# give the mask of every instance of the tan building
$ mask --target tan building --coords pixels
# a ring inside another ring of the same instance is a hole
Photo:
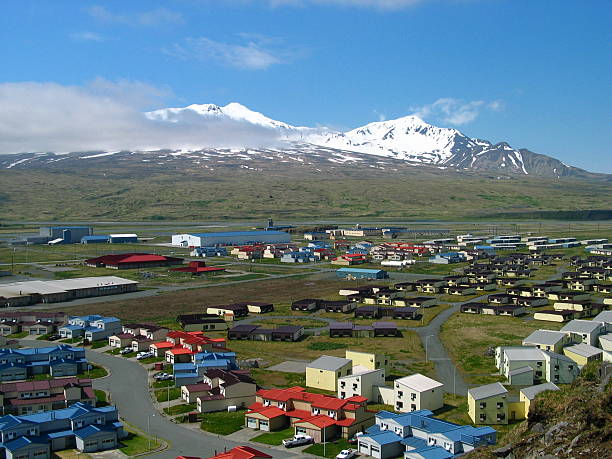
[[[329,356],[321,356],[306,366],[306,386],[309,387],[336,392],[338,387],[338,378],[352,374],[352,369],[353,363],[351,360],[339,357]]]
[[[426,410],[434,411],[443,407],[444,387],[443,383],[439,382],[421,374],[415,374],[413,375],[401,378],[394,381],[394,401],[395,410],[401,412],[407,412],[425,409]]]
[[[490,384],[474,388],[468,390],[468,413],[471,419],[474,424],[508,424],[508,391],[500,382]]]

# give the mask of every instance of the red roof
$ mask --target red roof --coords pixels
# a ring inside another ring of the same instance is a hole
[[[206,459],[266,459],[274,457],[248,446],[238,446],[227,452],[221,453]]]
[[[269,419],[275,418],[277,417],[286,415],[286,412],[277,407],[273,406],[268,406],[270,407],[264,407],[255,411],[255,410],[250,411],[245,414],[248,414],[246,415],[255,413],[260,414],[265,417]]]
[[[225,268],[213,267],[181,267],[179,268],[173,268],[169,270],[171,271],[182,272],[197,273],[208,272],[212,272],[225,271]]]
[[[95,264],[114,265],[134,263],[148,263],[159,262],[182,263],[183,259],[174,257],[168,257],[160,255],[144,253],[126,253],[124,254],[120,254],[106,255],[99,257],[86,260],[86,264]]]
[[[168,352],[174,355],[179,355],[190,354],[193,352],[188,349],[184,348],[175,348],[167,351],[165,352]]]
[[[170,342],[166,341],[162,341],[162,342],[153,343],[152,346],[154,346],[159,349],[168,348],[173,348],[174,346],[174,344]]]
[[[307,422],[312,424],[320,428],[324,428],[328,427],[332,425],[336,425],[339,421],[337,421],[325,415],[317,415],[297,421],[295,421],[293,425]]]

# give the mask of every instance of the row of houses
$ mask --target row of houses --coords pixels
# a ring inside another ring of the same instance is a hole
[[[6,312],[0,313],[0,335],[3,336],[25,332],[29,335],[39,335],[56,333],[60,327],[67,323],[68,319],[67,313],[59,312],[50,312],[32,311],[26,312],[16,311],[14,312]]]
[[[227,334],[228,340],[243,340],[266,341],[287,341],[292,342],[299,341],[304,334],[304,327],[287,325],[281,326],[274,328],[265,328],[257,325],[249,324],[240,324],[229,329]]]
[[[79,402],[65,408],[35,414],[19,415],[10,414],[0,417],[0,448],[3,452],[6,459],[19,459],[32,458],[49,459],[54,456],[53,452],[68,449],[76,449],[80,452],[88,453],[117,448],[121,439],[127,435],[119,419],[117,410],[114,406],[98,407],[88,404]]]
[[[266,313],[274,311],[274,307],[272,303],[247,301],[249,302],[244,302],[225,305],[220,305],[208,306],[206,310],[206,314],[213,315],[220,317],[227,321],[231,321],[237,318],[246,317],[249,313],[260,314]]]
[[[121,320],[115,317],[106,317],[99,315],[89,315],[85,316],[70,316],[66,324],[58,329],[58,333],[62,339],[68,339],[83,338],[90,342],[105,340],[110,336],[122,330]]]
[[[4,348],[0,349],[0,382],[24,380],[40,375],[47,375],[54,377],[74,376],[78,374],[83,373],[89,369],[89,365],[85,356],[85,349],[62,344],[55,346],[36,348],[24,348],[20,349]]]

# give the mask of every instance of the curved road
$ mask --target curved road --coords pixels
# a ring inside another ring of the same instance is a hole
[[[90,362],[103,366],[109,369],[111,373],[108,377],[94,380],[94,388],[108,391],[111,395],[111,402],[116,405],[122,418],[128,423],[137,427],[142,431],[163,439],[168,442],[168,449],[146,456],[158,458],[173,458],[181,455],[192,456],[211,456],[218,452],[222,452],[225,448],[230,449],[245,443],[238,443],[217,435],[191,429],[172,422],[166,417],[160,414],[154,405],[149,391],[148,378],[148,371],[141,365],[134,361],[87,349],[87,357]],[[271,455],[275,458],[295,458],[300,456],[287,451],[267,448],[257,444],[256,448]],[[40,347],[56,344],[43,341],[27,340],[22,340],[22,344],[31,347]]]

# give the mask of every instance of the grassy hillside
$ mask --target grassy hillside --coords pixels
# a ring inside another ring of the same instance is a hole
[[[235,168],[205,169],[156,167],[147,163],[80,167],[0,170],[0,214],[7,220],[54,220],[77,219],[150,220],[260,219],[274,214],[278,218],[307,219],[341,218],[462,219],[483,216],[489,218],[502,213],[518,219],[523,211],[581,211],[587,209],[612,209],[612,183],[524,177],[498,178],[490,175],[411,168],[384,171],[364,168],[331,168],[318,171],[291,165],[264,171]]]

